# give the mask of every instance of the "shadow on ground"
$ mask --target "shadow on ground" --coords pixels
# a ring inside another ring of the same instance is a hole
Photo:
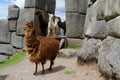
[[[0,80],[4,80],[10,75],[0,75]]]
[[[50,71],[47,69],[45,70],[45,74],[49,74],[57,72],[62,70],[67,67],[60,65],[55,67],[54,68],[53,66],[52,71]],[[36,74],[39,75],[45,75],[41,73],[43,72],[42,71],[40,71]]]

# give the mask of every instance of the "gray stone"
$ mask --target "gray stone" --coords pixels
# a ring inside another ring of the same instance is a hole
[[[65,0],[66,11],[67,13],[70,12],[78,12],[78,3],[77,2],[78,0],[77,1],[73,0]]]
[[[13,54],[13,48],[11,44],[0,44],[0,53],[11,54]]]
[[[105,20],[100,20],[102,21],[95,21],[90,24],[87,25],[87,28],[85,32],[85,36],[89,36],[89,37],[102,39],[106,38],[107,34],[107,31],[106,24]]]
[[[120,16],[117,17],[107,22],[108,34],[108,35],[116,37],[119,37],[120,39]]]
[[[8,56],[2,55],[0,55],[0,62],[4,61],[8,59]]]
[[[76,13],[66,13],[66,36],[70,38],[83,38],[84,26],[85,19],[85,15],[83,15]]]
[[[17,27],[17,20],[9,20],[9,31],[11,32],[15,32]]]
[[[8,8],[8,19],[18,19],[19,15],[19,10],[20,10],[18,6],[14,5],[10,5]]]
[[[6,20],[0,20],[0,43],[10,43],[10,36],[11,36],[8,29],[8,21]]]
[[[105,6],[104,15],[106,20],[109,20],[116,17],[116,16],[120,15],[120,0],[105,0],[106,2],[105,1]]]
[[[17,25],[17,29],[16,34],[19,36],[24,36],[24,29],[23,28],[25,23],[28,22],[33,21],[35,23],[34,26],[37,27],[38,30],[39,25],[38,27],[39,23],[38,25],[39,21],[36,19],[34,18],[36,18],[35,15],[36,9],[32,8],[26,8],[28,9],[24,9],[20,11],[20,15],[18,19]],[[36,20],[36,21],[35,22],[35,20]]]
[[[82,14],[86,14],[87,7],[88,1],[89,0],[75,0],[77,1],[71,0],[65,0],[66,12],[69,13],[75,12],[73,13],[77,12]]]
[[[97,39],[89,39],[85,38],[83,43],[83,47],[82,48],[78,54],[78,59],[79,61],[77,62],[90,62],[91,60],[91,62],[95,60],[96,61],[97,61],[99,53],[98,54],[98,50],[101,44],[101,40]]]
[[[61,49],[60,51],[59,49],[59,54],[63,57],[67,57],[68,58],[77,56],[77,53],[78,51],[74,49]]]
[[[46,11],[49,13],[54,14],[55,12],[56,4],[56,0],[45,0],[46,2]]]
[[[23,7],[28,8],[36,8],[41,10],[45,10],[45,0],[25,0],[25,6]]]
[[[115,78],[115,80],[120,80],[120,39],[115,38],[113,37],[109,37],[108,35],[107,39],[103,40],[103,42],[100,49],[99,50],[98,65],[100,69],[100,70],[103,74],[108,76],[108,78]]]
[[[16,36],[16,33],[14,32],[13,31],[11,39],[11,43],[14,48],[21,49],[23,48],[23,37],[19,36]]]
[[[88,4],[88,0],[78,0],[78,13],[82,14],[86,14]]]
[[[97,17],[97,12],[95,6],[93,5],[91,6],[87,9],[87,15],[86,16],[84,30],[85,36],[88,36],[93,38],[97,38],[101,39],[106,38],[107,34],[107,32],[106,21],[104,20],[97,21],[96,15]],[[94,4],[96,4],[95,2]]]

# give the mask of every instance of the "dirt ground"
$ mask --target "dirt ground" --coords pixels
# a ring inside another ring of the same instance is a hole
[[[98,69],[96,64],[86,64],[82,66],[77,64],[77,58],[76,57],[72,58],[56,58],[55,61],[53,68],[53,71],[50,71],[46,69],[49,67],[49,60],[45,65],[45,75],[41,74],[42,69],[41,68],[41,63],[39,66],[38,73],[35,77],[35,75],[33,75],[35,65],[33,65],[35,64],[30,62],[26,59],[19,63],[13,66],[5,68],[1,70],[0,71],[0,80],[105,80],[101,75],[101,74]]]

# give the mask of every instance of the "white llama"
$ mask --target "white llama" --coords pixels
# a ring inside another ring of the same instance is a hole
[[[60,29],[58,25],[59,20],[56,16],[54,26],[54,30],[55,32],[54,37],[57,37],[60,33]]]
[[[48,14],[49,16],[48,28],[48,32],[47,36],[49,37],[53,37],[55,33],[54,25],[53,18],[53,14]]]

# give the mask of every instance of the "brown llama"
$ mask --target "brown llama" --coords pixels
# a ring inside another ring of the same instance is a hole
[[[33,22],[26,22],[24,27],[25,35],[25,51],[27,56],[30,61],[35,63],[36,67],[35,65],[35,70],[34,75],[38,74],[37,73],[38,62],[39,63],[43,64],[42,65],[42,71],[43,75],[45,72],[44,68],[44,64],[45,64],[47,60],[50,60],[50,65],[49,69],[50,71],[52,70],[52,66],[54,63],[55,57],[56,59],[57,54],[59,51],[59,41],[53,38],[46,37],[42,38],[37,38],[36,30],[34,26],[33,27]]]

